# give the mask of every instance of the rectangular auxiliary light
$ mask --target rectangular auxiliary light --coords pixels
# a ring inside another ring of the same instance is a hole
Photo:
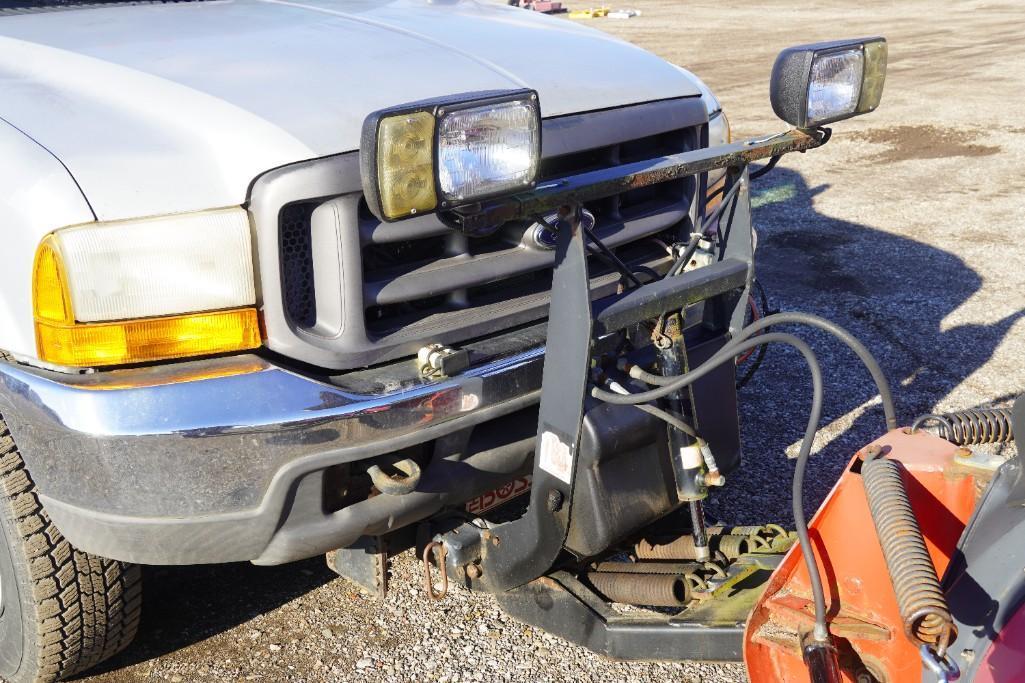
[[[382,220],[391,221],[519,192],[536,183],[541,149],[540,112],[536,92],[527,90],[453,97],[417,103],[375,112],[365,120],[361,148],[361,170],[365,198],[372,212]]]
[[[880,102],[885,81],[887,61],[887,43],[882,37],[828,42],[791,47],[780,53],[773,67],[770,90],[771,103],[776,114],[785,121],[798,128],[810,128],[849,118],[875,110]]]

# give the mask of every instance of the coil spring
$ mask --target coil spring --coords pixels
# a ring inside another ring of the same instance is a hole
[[[678,607],[686,605],[691,600],[691,586],[685,576],[679,575],[594,572],[587,574],[587,579],[596,590],[611,601],[625,604],[668,607]]]
[[[900,466],[897,462],[880,458],[865,461],[862,467],[862,475],[870,510],[894,589],[906,636],[913,642],[933,647],[941,657],[955,635],[953,622],[931,558],[927,550],[904,485]]]
[[[635,554],[638,559],[645,560],[695,560],[697,556],[693,536],[686,535],[665,543],[660,543],[643,540],[635,545]],[[714,552],[718,552],[728,559],[735,559],[748,552],[751,545],[749,538],[745,536],[725,534],[720,531],[707,530],[709,548]]]
[[[938,436],[959,446],[1004,443],[1014,442],[1012,415],[1011,409],[992,408],[990,409],[972,409],[943,414],[930,414],[919,417],[912,425],[913,432],[926,423],[934,423],[931,431]]]

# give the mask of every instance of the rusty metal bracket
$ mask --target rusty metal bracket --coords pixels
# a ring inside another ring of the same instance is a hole
[[[326,553],[326,563],[331,570],[356,585],[375,598],[384,599],[387,595],[390,566],[388,540],[382,536],[365,536],[349,547],[334,550]]]
[[[815,148],[824,144],[825,138],[820,132],[793,129],[780,134],[714,147],[698,149],[651,160],[636,162],[579,174],[541,183],[531,190],[491,203],[458,207],[450,215],[465,233],[476,234],[481,230],[511,220],[531,218],[568,205],[577,205],[664,182],[723,168],[743,169],[752,161]]]

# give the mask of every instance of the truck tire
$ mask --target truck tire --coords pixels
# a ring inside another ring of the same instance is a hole
[[[75,549],[59,532],[40,503],[35,487],[6,424],[0,419],[0,592],[0,678],[10,683],[41,683],[59,680],[92,667],[128,646],[137,630],[141,613],[141,576],[139,566],[101,558]]]

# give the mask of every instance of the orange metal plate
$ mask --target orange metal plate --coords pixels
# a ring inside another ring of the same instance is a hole
[[[859,471],[863,449],[851,462],[812,520],[809,529],[824,584],[831,631],[841,644],[841,666],[845,649],[854,652],[872,673],[888,683],[920,682],[923,669],[917,650],[905,637],[892,585],[873,525]],[[913,435],[896,429],[872,443],[883,448],[887,458],[901,461],[906,469],[905,486],[939,577],[943,575],[976,502],[977,490],[974,476],[953,464],[958,447],[922,432]],[[792,683],[810,680],[797,646],[799,634],[812,629],[811,591],[800,545],[795,545],[770,579],[767,589],[751,614],[745,636],[744,657],[752,682],[785,681]],[[845,680],[854,682],[854,671],[844,670]]]

